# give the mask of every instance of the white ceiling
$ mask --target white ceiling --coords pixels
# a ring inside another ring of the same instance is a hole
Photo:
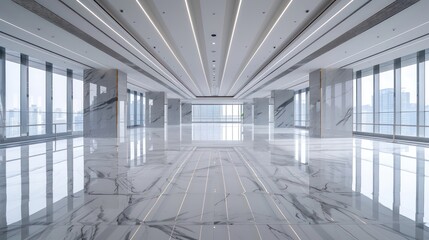
[[[0,15],[0,46],[77,70],[87,68],[117,68],[127,73],[130,82],[133,86],[152,91],[165,91],[170,98],[194,99],[203,96],[216,101],[221,97],[239,100],[266,96],[274,89],[299,89],[308,86],[308,73],[314,69],[346,67],[358,70],[429,47],[429,37],[422,36],[429,33],[429,14],[425,13],[429,6],[429,0],[423,0],[366,31],[352,38],[285,75],[280,75],[313,53],[395,1],[391,0],[198,0],[61,0],[35,0],[40,4],[123,57],[135,67],[107,53],[100,48],[81,39],[78,34],[69,32],[20,6],[11,0],[1,2]]]

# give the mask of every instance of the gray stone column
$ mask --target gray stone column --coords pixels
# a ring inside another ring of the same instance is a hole
[[[190,103],[182,103],[181,106],[181,112],[182,120],[182,124],[187,124],[192,123],[192,104]]]
[[[165,99],[165,93],[163,92],[147,92],[146,95],[146,106],[145,117],[146,127],[151,128],[160,128],[164,127],[165,109],[164,111]]]
[[[310,89],[310,111],[309,116],[310,120],[309,133],[311,137],[351,137],[353,128],[352,123],[353,106],[352,102],[353,92],[353,73],[352,69],[320,69],[310,73],[309,83]]]
[[[243,124],[252,124],[253,122],[253,104],[251,103],[243,103]]]
[[[274,100],[274,128],[283,128],[294,127],[294,112],[295,108],[294,103],[295,92],[292,90],[273,90],[271,95]]]
[[[100,69],[90,69],[84,71],[84,137],[103,138],[115,138],[123,136],[125,131],[127,114],[126,115],[127,103],[127,75],[119,70],[115,69],[104,70]]]
[[[257,125],[268,125],[269,123],[269,99],[267,98],[255,98],[254,101],[254,124]]]
[[[181,116],[180,113],[180,107],[181,107],[180,103],[180,99],[168,99],[168,112],[167,117],[168,117],[167,121],[168,125],[179,125],[180,123]]]

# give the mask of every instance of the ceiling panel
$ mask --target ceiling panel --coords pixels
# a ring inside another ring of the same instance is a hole
[[[165,91],[169,97],[192,98],[199,97],[233,97],[237,99],[268,96],[271,89],[297,89],[306,86],[309,72],[318,68],[344,67],[359,68],[370,66],[382,60],[426,46],[427,40],[424,36],[429,33],[429,17],[424,10],[429,8],[428,1],[423,0],[375,26],[332,47],[327,52],[322,50],[345,33],[392,3],[408,4],[413,1],[377,0],[229,0],[126,0],[122,1],[108,0],[36,0],[45,8],[63,19],[62,23],[78,27],[80,32],[70,32],[61,24],[48,21],[33,8],[24,8],[15,3],[28,4],[34,1],[11,0],[2,4],[0,26],[5,33],[0,36],[4,45],[12,47],[25,46],[30,53],[51,50],[43,54],[59,59],[64,55],[64,63],[70,62],[74,67],[117,68],[127,73],[132,83],[148,90]],[[83,33],[95,39],[96,44],[81,37]],[[26,43],[15,39],[29,39]]]

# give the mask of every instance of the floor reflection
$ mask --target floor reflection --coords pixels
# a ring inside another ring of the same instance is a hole
[[[126,141],[115,139],[92,139],[76,138],[42,142],[0,149],[0,239],[54,239],[58,234],[73,239],[85,238],[114,239],[129,238],[133,234],[138,238],[164,238],[170,236],[189,238],[215,239],[225,233],[245,238],[255,229],[266,239],[277,239],[287,235],[291,239],[335,238],[343,233],[349,238],[362,239],[388,237],[392,239],[428,239],[429,204],[429,148],[418,145],[401,144],[357,138],[343,139],[310,139],[304,129],[277,129],[250,125],[215,123],[211,124],[194,124],[154,129],[135,128],[129,129]],[[179,226],[188,225],[188,230],[178,231]]]

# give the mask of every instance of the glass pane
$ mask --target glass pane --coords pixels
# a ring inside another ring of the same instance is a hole
[[[361,80],[362,88],[366,90],[362,91],[362,113],[366,113],[362,116],[362,122],[365,123],[373,123],[373,109],[374,111],[373,102],[373,94],[374,96],[373,87],[373,77],[372,70],[368,70],[370,71],[363,72],[362,75],[363,75]]]
[[[29,128],[29,136],[36,135],[45,134],[45,130],[46,128],[45,124],[46,98],[46,76],[45,71],[37,68],[29,67]]]
[[[295,125],[297,126],[301,126],[300,123],[300,118],[301,114],[300,109],[300,103],[299,99],[300,95],[299,93],[296,93],[294,97],[294,102],[295,108],[294,113]]]
[[[426,53],[425,70],[425,126],[429,126],[429,52],[427,49]],[[425,137],[429,137],[429,131],[427,130],[425,130]]]
[[[83,83],[82,79],[75,77],[76,74],[74,72],[73,87],[73,131],[83,131]]]
[[[134,99],[135,95],[134,92],[130,92],[129,96],[129,100],[130,108],[129,106],[130,112],[130,126],[134,126],[135,124],[135,118],[134,120],[135,115],[134,113],[135,103]]]
[[[416,112],[417,108],[417,70],[416,59],[415,54],[412,58],[408,58],[402,60],[401,76],[401,114],[400,116],[402,125],[407,127],[401,127],[401,135],[414,136],[416,135],[416,128],[411,126],[415,126],[417,121],[417,116]]]
[[[300,112],[301,115],[300,120],[300,126],[306,126],[306,110],[307,106],[306,97],[307,93],[308,92],[305,91],[301,92]]]
[[[195,122],[242,122],[242,105],[235,104],[235,105],[230,104],[228,105],[192,105],[192,121]]]
[[[66,75],[54,73],[53,76],[53,83],[52,81],[53,86],[52,97],[53,97],[52,104],[53,114],[52,112],[53,120],[53,133],[59,133],[66,132],[67,130],[67,79]]]
[[[380,133],[385,134],[393,134],[394,110],[394,79],[393,62],[387,65],[380,68],[379,80],[380,86],[379,106],[380,114],[379,118],[380,120]]]
[[[362,71],[361,85],[362,89],[366,90],[362,90],[361,103],[361,110],[362,108],[361,119],[362,124],[361,128],[362,132],[373,132],[373,113],[374,109],[373,104],[374,89],[373,82],[373,74],[372,69],[373,68]]]
[[[6,112],[6,117],[5,122],[6,126],[11,126],[6,128],[5,133],[7,138],[16,137],[20,137],[20,126],[19,128],[20,122],[20,64],[10,61],[6,61],[6,100],[5,104]]]
[[[141,123],[141,102],[140,93],[137,93],[137,99],[136,106],[137,108],[136,125],[140,125]]]

